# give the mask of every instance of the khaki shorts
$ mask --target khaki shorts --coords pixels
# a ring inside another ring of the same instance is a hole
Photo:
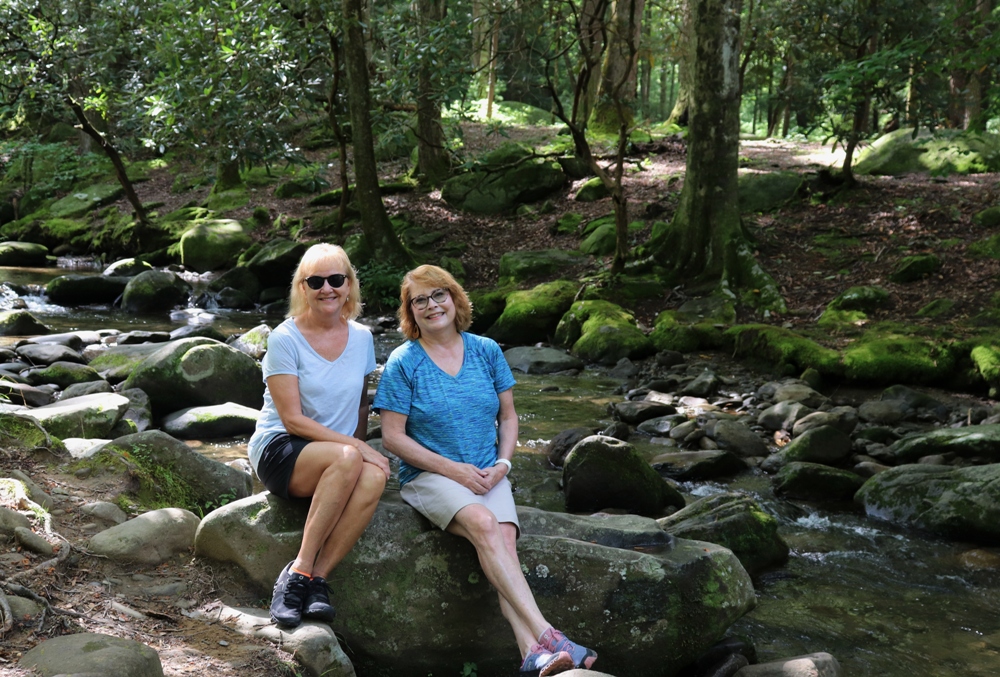
[[[404,501],[423,515],[439,528],[445,530],[459,510],[471,504],[478,504],[487,507],[494,515],[499,523],[512,523],[517,529],[519,537],[520,530],[510,482],[505,477],[485,495],[479,495],[450,479],[438,474],[425,471],[403,486],[399,493]]]

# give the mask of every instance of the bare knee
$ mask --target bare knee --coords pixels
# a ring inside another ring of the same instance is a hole
[[[352,475],[356,477],[360,474],[363,464],[363,458],[360,452],[356,446],[348,444],[342,444],[330,443],[329,463],[323,474],[334,472],[340,474]]]
[[[362,491],[364,496],[377,500],[382,495],[386,482],[385,473],[375,465],[367,463],[363,463],[357,485],[355,491]]]
[[[503,540],[499,524],[494,514],[487,508],[481,505],[473,504],[463,508],[456,517],[468,538],[477,548],[502,546]]]

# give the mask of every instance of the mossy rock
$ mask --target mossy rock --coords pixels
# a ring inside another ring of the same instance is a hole
[[[587,235],[580,245],[580,252],[594,256],[604,256],[612,254],[615,250],[616,244],[616,238],[615,225],[613,221],[609,223],[603,223]]]
[[[843,372],[839,353],[783,327],[750,324],[734,326],[725,332],[726,347],[734,357],[746,358],[757,361],[783,372],[790,370],[792,374],[801,373],[804,369],[812,368],[825,376],[841,376]]]
[[[580,179],[588,177],[593,173],[589,164],[583,160],[574,156],[569,157],[561,157],[557,160],[562,168],[566,175],[573,179]]]
[[[98,184],[77,190],[71,194],[53,203],[48,209],[50,216],[57,218],[71,218],[82,215],[96,208],[115,201],[124,194],[124,190],[120,184]]]
[[[212,211],[220,214],[246,206],[249,202],[250,198],[249,192],[244,187],[218,192],[212,192],[208,197],[204,206]]]
[[[187,268],[202,273],[232,266],[238,256],[252,241],[238,220],[210,220],[197,223],[183,233],[180,240],[181,263]]]
[[[742,213],[756,213],[773,211],[795,197],[798,193],[803,183],[803,176],[795,172],[789,171],[763,173],[740,173],[738,180],[739,209]]]
[[[60,439],[50,436],[37,420],[14,413],[0,412],[0,448],[21,448],[25,449],[46,448],[58,453],[65,453],[65,447]]]
[[[289,288],[294,271],[303,255],[308,248],[306,244],[280,238],[276,238],[265,244],[246,264],[247,268],[256,275],[260,282],[262,288],[277,287]],[[354,252],[349,252],[352,261],[356,266],[361,264],[354,260]],[[345,251],[347,247],[345,242]]]
[[[574,200],[580,202],[592,202],[609,197],[611,193],[600,178],[594,177],[583,184],[574,196]]]
[[[23,310],[0,311],[0,336],[34,336],[48,334],[53,331],[43,324],[33,316],[30,312]]]
[[[122,308],[128,312],[139,313],[153,313],[171,309],[186,300],[191,289],[188,283],[170,271],[149,270],[130,279],[122,296]]]
[[[934,318],[944,317],[950,313],[956,307],[956,301],[945,298],[940,298],[932,301],[918,310],[916,314],[921,317]]]
[[[122,276],[96,275],[64,275],[52,279],[46,286],[46,294],[51,302],[65,306],[73,306],[95,304],[111,304],[123,294],[130,278]]]
[[[773,480],[773,489],[776,495],[788,498],[809,501],[850,501],[866,480],[852,472],[830,467],[824,464],[803,462],[792,462],[782,467]]]
[[[590,300],[574,303],[561,319],[556,329],[554,342],[558,345],[569,348],[573,355],[589,362],[612,365],[624,358],[641,359],[654,353],[655,349],[651,340],[637,327],[634,317],[618,305],[603,300]]]
[[[277,186],[274,192],[275,197],[282,199],[294,198],[317,193],[321,184],[313,178],[299,178],[290,180]]]
[[[209,291],[218,292],[226,288],[239,289],[254,301],[258,298],[261,290],[260,282],[255,274],[246,267],[240,266],[227,271],[208,284]]]
[[[555,223],[552,228],[553,232],[559,234],[575,234],[580,224],[583,220],[582,214],[572,212],[567,212],[560,217]]]
[[[614,278],[606,283],[587,285],[581,300],[634,301],[663,298],[667,288],[661,279],[654,275],[641,275],[637,276],[623,275]]]
[[[996,260],[1000,260],[1000,233],[985,239],[970,244],[968,248],[969,253],[975,256],[983,258],[988,258]]]
[[[972,221],[977,225],[986,228],[995,228],[1000,227],[1000,206],[995,206],[986,209],[974,215]]]
[[[1000,136],[993,134],[983,134],[942,130],[933,135],[919,135],[914,140],[912,128],[903,128],[882,136],[859,155],[855,168],[856,174],[898,175],[922,171],[938,175],[978,173],[1000,171]]]
[[[976,369],[981,376],[992,388],[1000,388],[1000,348],[991,344],[989,345],[980,345],[973,348],[970,354],[973,363]]]
[[[681,305],[674,313],[675,319],[680,322],[693,324],[698,323],[733,324],[737,318],[734,304],[730,299],[719,295],[714,295],[701,298],[690,299]]]
[[[554,333],[559,322],[571,305],[578,290],[578,283],[566,280],[558,280],[539,285],[530,290],[514,292],[507,297],[503,313],[485,334],[502,344],[526,345],[547,340]]]
[[[46,265],[49,252],[48,248],[40,244],[25,242],[0,242],[0,266],[23,267],[34,267]]]
[[[516,144],[507,143],[482,158],[483,168],[461,174],[446,181],[442,189],[442,197],[451,204],[463,210],[483,214],[498,214],[512,210],[519,204],[545,198],[564,186],[567,177],[558,163],[539,159],[530,159],[531,151]]]
[[[677,321],[676,311],[665,311],[657,317],[653,332],[648,336],[657,351],[693,352],[700,349],[712,349],[721,347],[723,343],[723,331],[711,323],[690,323]]]
[[[854,327],[861,326],[867,320],[867,316],[865,312],[858,310],[845,310],[833,309],[827,308],[817,320],[817,325],[825,329],[833,331],[845,330]]]
[[[897,283],[908,283],[921,279],[938,271],[941,267],[941,260],[935,254],[923,254],[904,257],[899,261],[889,276],[890,280]]]
[[[495,149],[486,153],[477,160],[483,165],[490,168],[495,169],[506,167],[520,162],[534,155],[534,149],[527,145],[511,141],[508,141],[503,143]]]
[[[501,256],[499,266],[499,276],[501,283],[508,283],[517,284],[534,278],[552,275],[579,265],[587,261],[584,255],[576,251],[557,249],[527,251],[523,250],[507,252]]]
[[[916,384],[943,383],[950,377],[956,366],[956,361],[951,346],[938,344],[922,338],[897,334],[867,336],[845,348],[843,355],[844,375],[851,380],[875,384],[907,383]]]
[[[833,310],[852,310],[870,312],[883,307],[889,302],[889,292],[882,287],[872,286],[854,286],[841,293],[828,304],[827,308]]]
[[[472,322],[470,331],[477,334],[484,334],[494,324],[504,311],[507,296],[514,290],[511,286],[493,290],[470,290],[468,294],[473,307]]]

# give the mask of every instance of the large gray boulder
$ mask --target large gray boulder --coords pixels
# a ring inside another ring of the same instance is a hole
[[[110,346],[94,355],[88,364],[104,378],[114,384],[122,382],[147,358],[166,347],[164,343],[142,343],[144,344]],[[193,345],[212,344],[213,339],[201,337],[192,337],[188,340],[198,340]]]
[[[809,430],[795,439],[780,451],[769,456],[760,467],[769,472],[776,472],[780,467],[793,462],[805,462],[835,465],[845,460],[850,456],[852,449],[851,439],[840,429],[832,426],[823,426]]]
[[[189,511],[177,508],[165,508],[146,513],[98,533],[90,539],[88,546],[89,552],[107,557],[113,561],[142,563],[155,566],[188,552],[194,544],[194,537],[201,519]]]
[[[161,415],[192,406],[215,405],[230,401],[259,410],[263,405],[264,384],[261,367],[253,358],[227,345],[201,338],[189,338],[162,344],[161,348],[139,363],[125,381],[124,388],[139,388],[148,393],[154,414]]]
[[[36,319],[30,312],[23,310],[12,310],[0,312],[0,336],[28,336],[52,333],[50,329]]]
[[[688,451],[670,452],[658,455],[649,463],[660,475],[679,481],[692,481],[705,480],[735,475],[747,469],[747,465],[737,456],[730,452],[722,450],[709,450],[705,451]]]
[[[758,418],[758,424],[768,430],[792,430],[796,422],[814,411],[802,403],[791,401],[782,401],[762,411]]]
[[[96,393],[58,401],[52,404],[25,411],[24,415],[36,420],[50,434],[60,438],[106,438],[129,407],[129,399],[115,393]]]
[[[741,458],[766,456],[768,452],[767,446],[761,437],[747,426],[740,422],[726,419],[721,419],[706,428],[708,435],[715,441],[719,448],[731,452]]]
[[[251,435],[254,431],[260,414],[260,410],[228,402],[220,405],[187,408],[171,414],[164,418],[161,426],[164,431],[180,439],[208,439]]]
[[[61,361],[68,362],[85,363],[79,352],[67,346],[53,343],[47,344],[27,344],[17,347],[15,351],[17,355],[33,365],[48,365]]]
[[[259,281],[261,288],[278,287],[288,289],[295,269],[303,255],[308,248],[306,244],[279,238],[275,238],[266,243],[253,257],[247,264],[248,269]]]
[[[522,203],[543,199],[564,186],[566,182],[566,175],[558,162],[532,157],[533,150],[508,142],[482,158],[483,166],[472,171],[457,175],[446,181],[442,189],[442,198],[450,204],[464,210],[481,214],[499,214],[512,209]]]
[[[739,559],[744,568],[753,575],[786,562],[789,554],[789,547],[778,533],[778,521],[764,510],[751,496],[738,493],[722,493],[698,499],[679,511],[656,521],[664,530],[676,537],[714,543],[729,548]]]
[[[167,271],[149,270],[129,279],[122,296],[122,309],[128,312],[139,313],[155,313],[169,310],[181,303],[186,299],[191,289],[190,285],[172,272]]]
[[[100,375],[90,366],[68,361],[59,361],[45,366],[32,369],[22,372],[21,376],[30,384],[36,386],[47,384],[53,384],[63,389],[74,384],[102,380]]]
[[[784,497],[809,501],[849,501],[866,481],[854,472],[839,469],[816,463],[793,462],[783,466],[774,478],[772,483],[775,494]]]
[[[179,246],[183,265],[187,268],[201,273],[228,267],[233,264],[240,253],[253,242],[245,232],[239,221],[233,220],[204,220],[196,223],[181,235]]]
[[[33,267],[45,265],[49,253],[48,248],[40,244],[12,241],[0,242],[0,266],[25,267]]]
[[[583,361],[578,358],[558,349],[549,347],[519,346],[504,351],[504,357],[510,368],[528,374],[547,374],[574,369],[581,369],[585,366]]]
[[[855,500],[861,503],[869,516],[903,526],[920,529],[949,539],[964,540],[991,545],[1000,544],[1000,464],[959,468],[925,464],[910,464],[888,469],[868,479],[855,496]]]
[[[130,278],[118,276],[92,275],[82,275],[77,274],[56,277],[46,285],[46,294],[52,303],[67,306],[98,304],[111,304],[123,294]]]
[[[537,535],[530,529],[538,518],[524,519],[518,555],[542,612],[555,626],[566,629],[576,641],[595,648],[617,674],[672,674],[701,655],[756,602],[749,577],[729,550],[711,544],[679,540],[652,553],[609,547],[581,540],[594,532],[593,520],[583,523],[579,538]],[[395,496],[384,497],[361,540],[329,577],[339,613],[332,626],[355,652],[352,658],[359,674],[445,674],[474,655],[481,675],[505,673],[520,660],[509,627],[500,612],[496,594],[483,574],[471,544],[435,528]],[[235,563],[268,594],[279,571],[297,552],[308,504],[283,501],[265,492],[223,507],[205,517],[196,536],[196,555]],[[650,519],[649,533],[657,529]]]
[[[683,507],[685,502],[678,490],[664,480],[630,444],[610,437],[595,434],[578,442],[564,459],[563,481],[567,511],[590,512],[611,508],[617,508],[644,515],[661,515],[668,506]]]
[[[898,464],[914,463],[924,456],[950,454],[965,458],[979,458],[982,462],[991,463],[1000,462],[1000,424],[991,424],[953,428],[943,428],[924,433],[909,435],[895,442],[889,447],[889,451],[895,458]]]
[[[57,675],[101,675],[105,677],[163,677],[162,665],[156,651],[142,643],[105,634],[91,633],[79,633],[52,638],[42,642],[26,653],[19,660],[20,667],[27,669],[34,668],[44,677],[53,677]]]
[[[160,486],[164,472],[175,483],[180,482],[181,491],[189,502],[204,508],[218,505],[225,499],[238,499],[249,495],[252,490],[252,479],[245,473],[201,455],[182,442],[159,430],[149,430],[124,436],[113,440],[93,456],[100,467],[123,467],[133,481],[125,482],[125,490],[138,498],[140,503],[147,504],[158,502],[162,505],[164,487]]]

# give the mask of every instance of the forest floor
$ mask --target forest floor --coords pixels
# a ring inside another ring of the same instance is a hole
[[[809,326],[833,297],[850,286],[877,284],[890,290],[890,305],[872,314],[871,321],[940,322],[916,317],[917,309],[943,295],[958,302],[952,321],[978,313],[997,289],[998,261],[973,257],[968,247],[990,234],[972,224],[971,215],[1000,202],[1000,174],[940,178],[914,174],[903,178],[860,177],[860,186],[824,202],[817,199],[796,200],[772,213],[746,216],[759,260],[777,281],[790,309],[765,321],[790,326]],[[157,567],[126,567],[85,553],[92,519],[78,510],[83,503],[111,498],[104,487],[69,474],[50,458],[0,448],[0,463],[24,471],[58,500],[51,527],[74,547],[71,556],[59,565],[36,572],[21,582],[65,613],[47,613],[43,623],[20,624],[0,639],[0,675],[29,675],[15,666],[19,656],[43,639],[69,632],[93,631],[135,639],[158,651],[167,677],[206,675],[226,677],[249,674],[295,675],[292,657],[268,643],[247,639],[225,626],[191,619],[184,613],[218,604],[265,607],[267,602],[231,569],[189,557]],[[457,212],[442,200],[439,191],[386,196],[387,209],[431,230],[448,229],[447,241],[469,244],[462,258],[468,288],[488,288],[497,284],[500,254],[519,249],[578,248],[578,236],[554,234],[553,224],[564,213],[574,211],[589,219],[611,213],[610,200],[588,203],[573,202],[574,186],[552,200],[556,209],[547,215],[485,217]],[[662,145],[662,152],[631,158],[641,170],[627,172],[625,184],[633,220],[648,221],[637,241],[647,237],[652,220],[670,220],[683,183],[684,145],[676,139]],[[776,140],[744,141],[740,152],[742,171],[765,172],[783,170],[814,172],[837,163],[840,156],[816,144]],[[886,275],[901,256],[933,250],[944,260],[937,275],[904,286],[889,282]],[[170,191],[174,173],[164,169],[136,187],[143,202],[162,202],[161,214],[203,197],[208,188],[176,195]],[[250,205],[229,216],[244,219],[258,204],[267,207],[273,218],[281,214],[309,219],[316,215],[307,198],[275,199],[272,187],[257,188]],[[46,558],[7,545],[0,553],[0,581],[40,565]],[[658,312],[679,306],[687,297],[682,286],[634,309],[641,323],[649,327]],[[472,124],[465,130],[466,151],[477,154],[506,140]],[[135,591],[147,580],[185,583],[180,596],[152,597]],[[514,128],[509,137],[539,144],[555,136],[555,128]],[[381,165],[388,178],[396,178],[406,170],[401,163]],[[595,272],[610,261],[594,260]],[[308,236],[321,240],[322,233],[306,231]]]

